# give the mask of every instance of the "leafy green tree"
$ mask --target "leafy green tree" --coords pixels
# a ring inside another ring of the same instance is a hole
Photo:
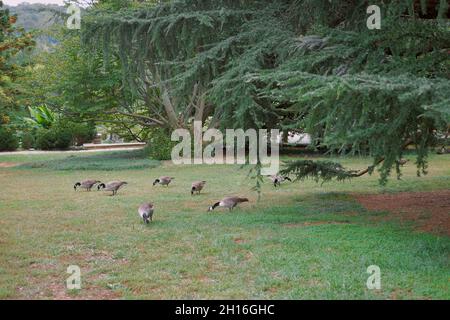
[[[22,29],[14,27],[18,17],[10,14],[8,9],[4,9],[2,1],[0,1],[0,116],[3,120],[2,123],[9,122],[10,113],[18,108],[17,101],[17,96],[20,91],[20,87],[18,83],[19,77],[23,75],[23,67],[14,61],[15,56],[19,53],[33,46],[34,44],[31,34],[24,32]],[[4,120],[8,117],[8,121]]]
[[[18,140],[15,134],[14,133],[11,129],[4,126],[0,126],[0,151],[12,151],[18,148]]]
[[[61,31],[52,35],[60,42],[51,52],[41,52],[35,59],[35,63],[26,81],[27,93],[22,102],[25,105],[36,105],[45,104],[54,112],[67,119],[80,122],[102,122],[116,125],[124,130],[138,126],[139,122],[131,123],[122,113],[126,115],[129,111],[139,114],[138,106],[134,104],[131,96],[127,97],[128,91],[123,89],[121,68],[118,59],[109,61],[107,68],[103,62],[103,54],[99,52],[93,54],[81,48],[78,34],[71,32]]]

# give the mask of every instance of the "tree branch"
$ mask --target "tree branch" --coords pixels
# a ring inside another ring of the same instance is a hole
[[[117,115],[117,114],[125,116],[143,120],[139,123],[145,123],[147,127],[148,126],[151,126],[151,124],[147,122],[152,122],[154,127],[154,125],[163,126],[165,125],[165,123],[159,120],[155,119],[151,117],[135,114],[128,113],[119,111],[109,111],[103,113],[106,114]]]
[[[354,174],[352,174],[352,177],[360,177],[366,174],[372,170],[377,166],[382,163],[385,159],[385,157],[381,157],[376,163],[370,166],[365,169],[358,172]],[[408,139],[403,146],[402,149],[404,149],[406,148],[413,143],[413,141],[409,139]]]

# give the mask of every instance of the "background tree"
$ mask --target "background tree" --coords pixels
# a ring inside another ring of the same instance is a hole
[[[18,146],[18,140],[14,132],[10,126],[11,119],[17,111],[19,107],[17,103],[17,96],[21,89],[18,80],[23,74],[24,67],[15,60],[17,54],[33,46],[34,42],[31,35],[25,32],[21,29],[15,28],[14,24],[16,23],[17,17],[10,14],[8,9],[4,9],[2,1],[0,1],[0,151],[5,150],[15,150]]]
[[[0,114],[3,118],[4,123],[5,119],[14,108],[17,107],[16,98],[20,88],[17,84],[17,80],[23,73],[23,66],[19,65],[14,59],[17,54],[33,46],[34,42],[30,33],[26,33],[21,29],[14,26],[17,20],[16,16],[10,14],[8,9],[4,9],[2,1],[0,1]]]

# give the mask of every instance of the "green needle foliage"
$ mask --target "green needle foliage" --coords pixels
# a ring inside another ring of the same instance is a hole
[[[205,114],[213,126],[293,129],[305,131],[313,135],[315,145],[339,153],[362,153],[371,155],[374,160],[368,174],[380,163],[381,182],[385,183],[393,168],[400,174],[396,161],[401,157],[406,145],[416,145],[418,173],[425,173],[427,155],[440,133],[446,132],[450,121],[450,61],[449,57],[450,33],[446,19],[450,13],[447,1],[372,1],[381,8],[382,21],[380,30],[369,30],[366,25],[368,1],[341,0],[337,1],[320,0],[242,1],[219,0],[215,1],[183,0],[157,4],[150,2],[117,11],[101,9],[89,11],[84,20],[83,40],[88,47],[103,49],[106,56],[115,52],[120,54],[125,83],[136,88],[149,73],[167,88],[181,106],[186,106],[193,88],[200,87],[209,107]],[[299,162],[287,166],[289,172],[328,180],[333,176],[340,180],[345,176],[336,164],[328,163],[315,164]],[[180,113],[191,109],[187,107],[175,110]]]
[[[348,170],[344,168],[341,164],[335,162],[329,161],[295,160],[297,161],[291,161],[287,163],[284,169],[280,172],[282,175],[287,174],[293,174],[299,180],[303,180],[307,178],[311,178],[317,182],[321,181],[326,182],[336,179],[338,181],[344,181],[356,176],[357,172],[352,170]]]

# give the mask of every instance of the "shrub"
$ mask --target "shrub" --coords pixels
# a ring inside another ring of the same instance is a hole
[[[65,127],[61,127],[56,125],[48,129],[42,129],[38,130],[36,141],[36,147],[43,150],[62,149],[67,149],[71,146],[72,142],[72,133],[70,129]]]
[[[26,132],[22,134],[21,141],[21,146],[22,148],[27,150],[35,147],[36,140],[34,135],[33,134],[29,132]]]
[[[170,134],[166,129],[159,128],[153,130],[149,133],[150,138],[147,143],[147,145],[144,152],[151,158],[157,160],[171,160],[171,154],[172,148],[178,143],[171,141]]]
[[[0,151],[13,151],[17,149],[19,145],[19,142],[17,138],[12,130],[3,126],[0,126]]]
[[[81,145],[92,140],[96,135],[95,125],[91,124],[76,123],[74,122],[61,120],[56,123],[49,129],[39,129],[36,140],[36,147],[43,150],[62,149],[68,149],[72,144]]]
[[[72,143],[78,146],[82,146],[84,143],[91,142],[95,138],[96,134],[96,129],[94,123],[79,123],[68,121],[61,121],[57,124],[60,128],[64,128],[70,131],[72,136]]]

